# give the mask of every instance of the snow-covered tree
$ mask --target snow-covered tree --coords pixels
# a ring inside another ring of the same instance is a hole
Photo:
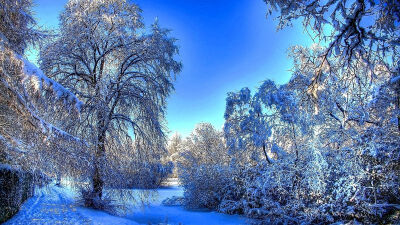
[[[182,136],[177,132],[173,133],[169,140],[168,147],[168,151],[169,155],[173,155],[178,153],[180,149],[180,145],[182,144],[183,140]]]
[[[271,161],[267,155],[266,142],[271,134],[270,126],[267,122],[266,117],[263,113],[261,104],[255,100],[248,88],[244,88],[237,93],[228,93],[225,115],[224,135],[231,153],[241,152],[253,150],[250,154],[245,154],[244,158],[258,157],[258,151],[261,147],[263,150],[264,156],[267,161]]]
[[[309,48],[297,46],[291,48],[290,54],[295,64],[292,77],[287,84],[277,85],[267,79],[253,96],[247,87],[236,93],[229,93],[227,99],[224,133],[234,163],[245,165],[233,167],[229,173],[236,178],[230,181],[236,195],[224,197],[218,208],[223,212],[234,213],[241,212],[250,217],[261,219],[267,223],[306,222],[318,223],[322,221],[329,222],[351,218],[365,222],[377,221],[392,213],[399,201],[396,196],[399,191],[399,177],[396,163],[399,158],[399,135],[397,127],[397,107],[392,103],[396,101],[395,85],[391,80],[391,71],[383,64],[368,65],[361,57],[356,57],[350,62],[351,70],[343,66],[340,58],[330,57],[330,67],[321,71],[320,84],[314,93],[317,98],[307,93],[313,81],[316,67],[325,59],[322,54],[326,48],[316,45]],[[254,152],[260,154],[263,144],[266,148],[268,158],[272,163],[265,163],[257,157],[251,157],[252,161],[243,160],[243,153]]]
[[[168,147],[167,145],[168,154],[163,161],[172,162],[174,166],[172,176],[177,177],[178,173],[178,169],[177,164],[181,156],[181,154],[183,139],[180,133],[176,132],[170,136],[170,137],[168,141]]]
[[[314,72],[312,85],[317,86],[320,81],[321,73],[324,67],[329,67],[331,63],[330,56],[334,56],[340,59],[342,67],[351,67],[348,63],[355,59],[361,59],[367,63],[367,66],[371,66],[377,63],[384,64],[389,67],[394,76],[398,76],[399,72],[399,55],[400,33],[399,22],[400,24],[400,2],[390,0],[378,1],[362,0],[348,1],[336,0],[326,1],[293,1],[271,0],[264,0],[268,7],[268,15],[271,15],[273,11],[278,11],[279,29],[291,24],[292,20],[301,19],[305,28],[310,32],[312,37],[327,43],[327,47],[321,54],[322,60]]]
[[[323,42],[326,46],[323,51],[319,52],[320,60],[313,67],[313,76],[312,81],[309,85],[308,93],[315,98],[319,97],[316,94],[320,86],[328,85],[322,81],[322,77],[327,74],[334,76],[335,69],[330,66],[339,64],[343,70],[354,71],[356,68],[355,64],[361,61],[369,68],[373,76],[380,76],[372,68],[376,65],[380,65],[390,72],[390,77],[397,95],[397,99],[393,102],[399,110],[400,108],[400,78],[400,48],[400,2],[391,0],[377,1],[364,0],[346,1],[336,0],[326,1],[298,1],[264,0],[268,7],[268,15],[275,11],[279,11],[278,18],[279,21],[278,30],[290,24],[293,20],[302,19],[303,25],[314,40]],[[400,113],[397,117],[398,128],[400,132]],[[352,76],[351,79],[362,80],[362,76]]]
[[[190,136],[184,140],[180,147],[180,153],[184,156],[185,160],[180,162],[181,166],[190,167],[202,165],[215,164],[213,165],[226,163],[227,156],[223,139],[222,133],[214,128],[211,124],[207,123],[199,123],[192,132]],[[191,162],[187,165],[186,162]]]
[[[32,11],[31,9],[33,4],[31,0],[0,0],[0,32],[2,36],[1,39],[7,43],[10,48],[19,54],[23,54],[26,47],[30,44],[34,44],[45,36],[45,32],[40,30],[36,26],[36,22],[32,15]]]
[[[6,47],[4,47],[0,55],[0,72],[2,93],[1,95],[2,109],[0,113],[0,119],[2,123],[0,130],[0,138],[3,146],[2,150],[5,154],[2,161],[8,163],[20,166],[27,170],[40,170],[50,176],[59,168],[58,165],[63,165],[67,167],[66,161],[72,162],[68,166],[78,168],[84,165],[77,166],[76,161],[71,158],[71,150],[84,149],[84,142],[64,131],[66,127],[61,123],[69,122],[76,119],[79,114],[79,109],[81,102],[70,92],[65,89],[60,85],[47,77],[31,63],[25,60]],[[54,145],[61,146],[55,149]],[[67,154],[67,157],[61,156]],[[78,150],[74,153],[78,154]]]
[[[176,75],[181,69],[181,64],[175,58],[178,52],[178,48],[175,44],[175,39],[170,37],[167,30],[160,28],[157,22],[153,24],[150,32],[146,33],[142,21],[139,7],[125,0],[70,0],[61,14],[60,31],[59,35],[42,49],[40,55],[41,68],[50,76],[78,96],[83,102],[81,125],[76,132],[80,134],[92,145],[93,164],[92,179],[94,197],[101,198],[104,180],[108,174],[105,170],[108,151],[118,151],[118,147],[108,148],[112,144],[118,144],[118,140],[126,136],[133,136],[136,150],[140,156],[142,161],[160,159],[160,153],[165,147],[163,123],[166,104],[166,99],[173,89],[173,82]]]
[[[300,132],[304,133],[308,126],[305,121],[306,115],[300,115],[298,109],[302,107],[297,103],[298,100],[295,92],[291,91],[286,85],[278,86],[271,80],[266,80],[259,88],[257,92],[252,96],[248,88],[244,88],[237,93],[228,93],[226,106],[224,132],[227,143],[231,153],[238,152],[250,151],[250,158],[257,161],[261,152],[267,162],[271,162],[274,158],[278,158],[281,153],[278,146],[284,144],[298,154],[296,135]],[[278,137],[288,136],[290,141],[280,142]]]
[[[28,44],[36,44],[44,33],[35,29],[35,21],[32,16],[31,7],[31,1],[17,1],[0,1],[0,8],[1,26],[0,31],[0,82],[1,94],[0,99],[1,103],[0,118],[1,124],[0,131],[1,155],[0,159],[2,163],[12,164],[30,172],[40,171],[50,177],[62,170],[69,172],[73,169],[84,168],[84,164],[78,165],[75,155],[70,153],[80,154],[78,149],[84,149],[84,142],[66,132],[65,122],[75,120],[79,114],[79,109],[82,103],[73,94],[58,83],[44,75],[38,68],[21,56]]]
[[[330,74],[323,74],[321,80],[325,85],[321,86],[317,92],[318,99],[311,99],[303,98],[302,104],[310,106],[308,112],[316,122],[319,149],[324,151],[329,164],[338,165],[340,161],[342,167],[331,166],[329,180],[342,180],[333,183],[334,189],[332,194],[340,207],[335,210],[331,209],[334,214],[343,216],[350,206],[344,202],[349,201],[353,202],[351,215],[361,220],[371,220],[373,216],[381,219],[381,215],[390,213],[392,209],[388,202],[394,203],[400,201],[395,197],[400,187],[391,180],[399,180],[398,174],[399,170],[394,166],[399,156],[397,118],[398,112],[394,104],[396,97],[396,92],[390,80],[391,72],[384,66],[379,63],[370,68],[362,59],[352,62],[354,70],[349,70],[342,67],[340,62],[332,61]],[[316,46],[310,49],[295,46],[293,50],[293,57],[297,59],[295,68],[299,72],[288,84],[299,93],[304,93],[307,88],[307,83],[300,80],[311,82],[315,63],[322,60],[318,53],[324,49]],[[341,183],[344,179],[350,182]],[[359,179],[352,179],[353,175]],[[302,82],[306,85],[297,85]],[[312,106],[317,108],[312,111]],[[342,191],[345,195],[339,195]]]

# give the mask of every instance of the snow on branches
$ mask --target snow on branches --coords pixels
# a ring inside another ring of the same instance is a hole
[[[31,0],[0,0],[0,38],[1,42],[6,43],[8,47],[12,49],[19,54],[23,54],[26,47],[30,44],[36,44],[39,40],[45,36],[46,32],[40,30],[36,28],[36,22],[32,15],[31,9],[33,4]]]
[[[320,84],[323,69],[328,68],[333,64],[332,59],[338,59],[341,63],[341,67],[352,69],[352,61],[357,61],[361,60],[369,67],[378,64],[385,65],[396,77],[399,66],[400,28],[400,5],[399,1],[386,0],[382,1],[359,0],[347,1],[338,0],[322,1],[312,1],[306,0],[298,1],[264,0],[268,7],[268,15],[275,11],[279,11],[278,18],[279,21],[278,30],[290,24],[293,20],[302,19],[305,32],[309,32],[312,38],[326,44],[326,48],[320,53],[321,63],[315,68],[312,82],[310,85],[310,91],[314,92]]]

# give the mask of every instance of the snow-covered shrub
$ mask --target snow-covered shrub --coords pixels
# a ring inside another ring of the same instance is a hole
[[[221,202],[220,206],[221,212],[229,212],[233,207],[242,206],[244,215],[266,222],[275,224],[284,223],[331,223],[335,221],[345,221],[356,220],[360,222],[367,223],[382,221],[386,215],[391,215],[398,205],[396,198],[393,194],[398,192],[398,184],[389,180],[383,182],[374,180],[371,169],[366,171],[367,163],[358,155],[352,152],[336,152],[333,158],[324,151],[312,149],[306,151],[300,151],[305,155],[295,162],[293,154],[270,165],[262,164],[246,169],[243,187],[245,191],[240,200],[233,201],[229,200]],[[389,193],[384,185],[389,185],[392,189]],[[379,175],[384,181],[383,174]],[[395,177],[390,175],[391,179]]]
[[[218,165],[198,165],[200,166],[191,170],[180,173],[180,179],[182,183],[185,190],[184,196],[185,198],[185,205],[190,208],[203,208],[216,209],[221,201],[221,197],[224,193],[226,185],[229,181],[228,176],[226,169]]]
[[[398,150],[381,149],[384,155],[378,158],[374,158],[369,155],[364,155],[356,149],[319,149],[312,147],[299,150],[299,158],[292,154],[288,154],[271,164],[263,163],[246,167],[239,175],[241,185],[230,185],[237,188],[239,198],[229,198],[225,195],[219,206],[219,211],[226,213],[242,213],[249,217],[257,219],[264,223],[270,224],[289,223],[331,223],[335,221],[349,221],[353,220],[365,223],[375,223],[381,221],[391,221],[386,219],[395,214],[399,207],[396,195],[399,191],[398,164],[394,162],[398,157]],[[365,146],[369,140],[362,138],[364,144],[358,145],[366,152],[370,152]],[[375,140],[369,143],[378,148],[385,145],[379,145],[380,141]],[[392,137],[392,144],[396,143],[397,137]],[[381,140],[386,139],[380,135]]]
[[[80,191],[80,202],[81,202],[83,206],[91,208],[98,210],[102,210],[113,214],[117,214],[117,210],[120,206],[120,205],[116,203],[116,201],[111,198],[109,198],[109,196],[100,197],[94,194],[93,193],[90,189],[91,188],[81,188]]]
[[[253,173],[254,175],[245,180],[245,189],[246,187],[244,198],[242,199],[244,208],[244,214],[250,217],[258,219],[269,218],[274,218],[274,221],[281,221],[283,216],[289,216],[288,210],[294,209],[295,211],[298,206],[298,202],[296,202],[296,186],[298,183],[296,176],[296,169],[293,164],[294,160],[288,159],[280,161],[270,166],[260,164],[246,173]]]
[[[142,161],[133,154],[131,150],[127,151],[120,150],[119,154],[112,156],[114,155],[109,154],[107,158],[106,165],[104,168],[106,176],[104,178],[105,182],[105,186],[111,188],[156,188],[160,186],[162,181],[166,179],[168,175],[172,173],[173,166],[172,162],[166,162],[162,163],[157,160],[150,162]]]
[[[183,206],[185,204],[185,200],[184,197],[176,196],[172,196],[172,197],[164,199],[162,202],[162,205],[169,206]]]
[[[242,199],[245,194],[245,178],[253,173],[247,173],[250,171],[241,166],[236,166],[234,167],[229,167],[229,178],[228,183],[226,183],[225,189],[221,198],[222,199],[220,204],[218,207],[218,211],[223,213],[232,214],[244,214],[244,208]]]
[[[128,177],[132,182],[133,187],[140,188],[156,188],[160,186],[162,181],[170,174],[172,173],[172,167],[173,169],[172,163],[169,163],[165,165],[160,163],[147,163],[143,164],[139,167],[138,168],[134,174],[130,174],[131,177]]]
[[[203,124],[198,124],[190,136],[186,139],[182,145],[182,154],[180,158],[178,171],[179,173],[179,178],[185,190],[184,196],[187,207],[195,208],[204,207],[212,209],[216,209],[221,201],[223,195],[226,190],[226,186],[230,183],[229,178],[230,174],[228,165],[227,164],[227,153],[223,141],[221,132],[217,131],[211,124],[201,123]]]

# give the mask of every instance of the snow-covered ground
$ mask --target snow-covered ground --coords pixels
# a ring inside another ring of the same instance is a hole
[[[211,225],[223,225],[246,224],[246,218],[236,215],[229,215],[206,210],[188,210],[180,206],[165,206],[161,204],[162,200],[175,196],[183,196],[183,188],[178,186],[172,186],[158,189],[154,199],[150,203],[147,207],[137,207],[131,215],[127,215],[127,218],[132,220],[140,224],[173,224],[196,225],[202,225],[206,224]]]
[[[6,223],[6,225],[23,224],[91,224],[101,225],[106,224],[124,224],[128,225],[147,224],[176,224],[193,225],[214,224],[223,225],[246,224],[246,218],[235,215],[228,215],[206,210],[188,210],[180,206],[165,206],[160,203],[165,199],[174,196],[183,196],[183,189],[178,186],[172,186],[158,189],[151,194],[152,197],[147,206],[136,206],[124,217],[117,217],[104,212],[85,208],[77,206],[76,201],[76,194],[67,188],[62,188],[55,186],[41,189],[35,192],[35,196],[26,201],[19,213]],[[141,190],[134,190],[139,193]]]
[[[75,198],[76,196],[73,192],[68,189],[55,186],[50,186],[52,187],[43,188],[36,191],[35,196],[27,200],[23,205],[17,215],[5,223],[3,225],[13,225],[46,224],[50,225],[57,224],[65,224],[69,225],[76,224],[94,224],[98,225],[109,224],[130,224],[134,225],[138,224],[130,220],[119,217],[113,216],[103,212],[84,208],[77,206]]]

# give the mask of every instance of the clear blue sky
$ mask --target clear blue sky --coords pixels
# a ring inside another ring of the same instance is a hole
[[[142,8],[145,23],[148,27],[157,16],[161,25],[172,30],[172,36],[177,37],[180,48],[180,58],[183,63],[183,69],[175,85],[175,91],[169,99],[168,104],[167,120],[169,129],[173,132],[177,131],[185,136],[189,134],[196,124],[200,122],[210,122],[217,128],[221,128],[224,122],[223,116],[225,108],[225,100],[227,92],[239,90],[243,87],[256,88],[264,79],[271,79],[281,84],[289,80],[292,63],[287,56],[287,48],[295,44],[310,45],[311,41],[303,31],[302,27],[298,24],[278,32],[276,30],[276,22],[271,18],[266,19],[266,4],[261,0],[139,0],[133,1]],[[36,0],[34,10],[40,25],[50,28],[58,28],[58,15],[63,8],[67,0]]]

